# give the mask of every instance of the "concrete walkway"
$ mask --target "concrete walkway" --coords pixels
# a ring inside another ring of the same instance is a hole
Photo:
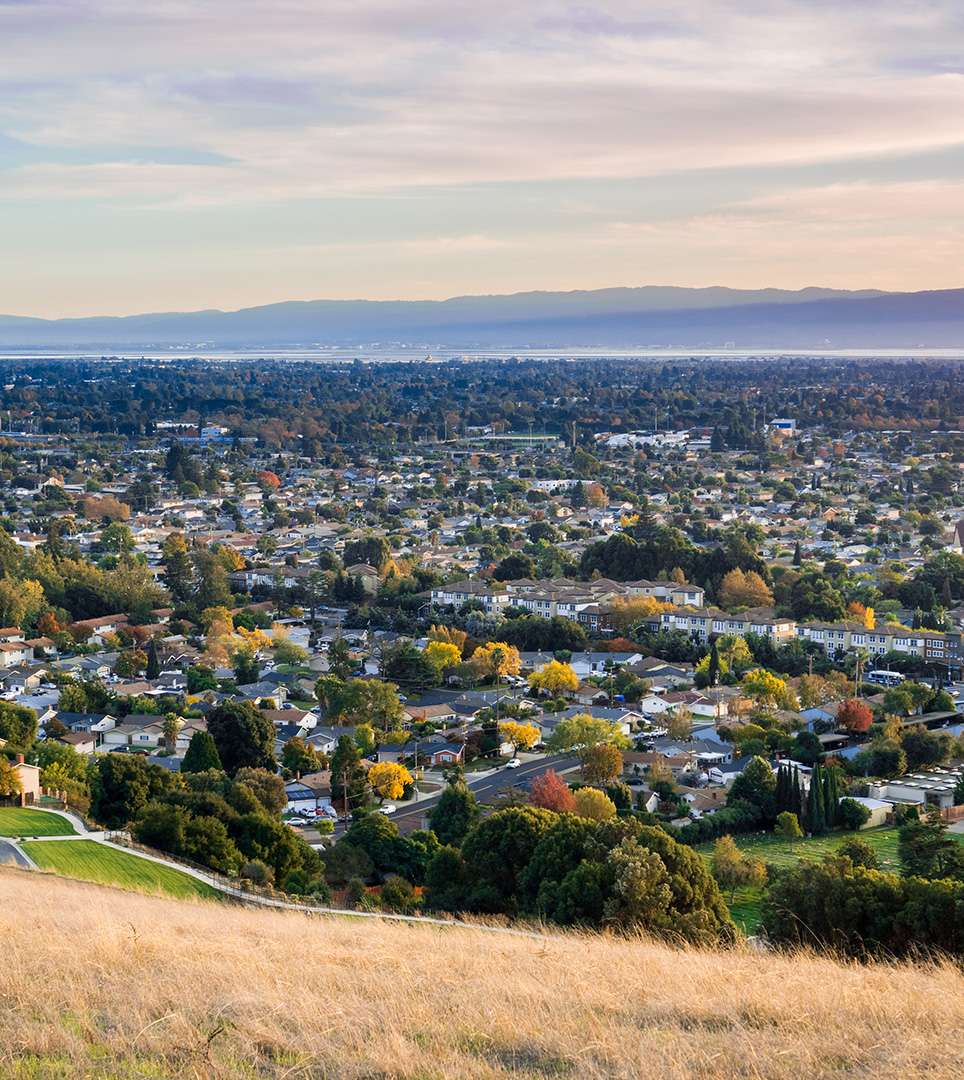
[[[518,937],[538,938],[547,936],[540,931],[517,928],[481,926],[452,919],[381,912],[357,911],[317,905],[301,904],[275,897],[265,896],[227,884],[219,877],[169,859],[107,840],[105,832],[88,830],[84,822],[77,816],[68,812],[36,807],[45,812],[56,813],[70,821],[77,831],[77,835],[51,836],[29,838],[31,842],[55,840],[88,840],[180,872],[241,903],[280,910],[297,912],[307,915],[389,920],[444,927],[459,927]],[[22,869],[39,870],[36,865],[13,841],[8,841],[11,852],[11,861]],[[2,845],[5,841],[0,841],[0,863],[4,862]]]
[[[25,852],[21,850],[14,838],[0,838],[0,865],[13,865],[23,869],[37,869],[36,865]]]

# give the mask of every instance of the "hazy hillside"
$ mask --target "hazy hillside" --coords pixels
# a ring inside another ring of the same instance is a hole
[[[293,1077],[420,1079],[507,1077],[637,1078],[802,1077],[952,1077],[964,1070],[964,977],[953,969],[839,966],[823,958],[766,956],[748,950],[722,954],[678,951],[645,942],[572,936],[537,939],[387,922],[317,919],[142,897],[12,870],[0,870],[0,934],[3,944],[0,1022],[0,1077]]]
[[[429,347],[486,348],[645,347],[649,346],[767,348],[964,346],[964,290],[895,294],[808,289],[797,291],[647,287],[559,293],[538,292],[501,296],[460,297],[442,301],[313,301],[281,303],[227,312],[212,310],[48,321],[7,316],[0,317],[0,346],[23,348],[66,348],[78,346],[116,349],[170,345],[261,348],[322,344],[351,345],[405,343]]]

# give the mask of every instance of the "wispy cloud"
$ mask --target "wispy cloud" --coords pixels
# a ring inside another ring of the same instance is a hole
[[[447,236],[490,236],[513,246],[522,234],[478,228],[478,218],[516,220],[524,196],[533,236],[547,253],[544,276],[558,278],[558,251],[580,252],[620,233],[645,262],[643,237],[674,230],[681,251],[713,220],[742,231],[744,264],[765,284],[772,252],[753,229],[763,206],[754,173],[768,175],[786,227],[815,228],[804,199],[785,192],[795,170],[855,163],[864,196],[823,202],[842,239],[875,199],[895,200],[892,179],[878,174],[878,162],[964,145],[964,9],[951,0],[908,4],[894,0],[707,0],[691,4],[605,0],[591,4],[372,0],[211,0],[203,5],[181,0],[0,0],[0,215],[34,213],[63,218],[66,238],[85,203],[141,220],[142,249],[124,255],[129,273],[150,256],[151,232],[185,230],[200,210],[269,221],[298,205],[309,222],[327,199],[392,199],[402,192],[445,194],[445,210],[404,241],[414,262],[418,244]],[[628,217],[598,199],[599,183],[663,177],[656,214],[641,191]],[[720,193],[709,180],[697,206],[673,214],[674,192],[710,170],[733,170],[745,190]],[[596,235],[554,226],[564,203],[588,206]],[[899,203],[909,233],[936,226],[912,194]],[[630,248],[613,263],[608,284],[634,271]],[[462,266],[449,291],[467,291],[477,280]],[[531,287],[547,284],[534,257],[525,263]],[[800,280],[814,280],[824,264],[800,262]],[[396,289],[401,294],[413,278],[402,271]],[[914,180],[954,181],[945,173]],[[716,263],[719,273],[733,273],[728,261]]]

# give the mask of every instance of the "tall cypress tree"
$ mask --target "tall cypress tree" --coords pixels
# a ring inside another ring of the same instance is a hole
[[[823,771],[819,764],[815,765],[811,774],[807,808],[807,818],[809,831],[814,835],[822,834],[825,830],[825,817],[824,813],[825,797],[823,786]]]
[[[791,812],[796,813],[802,819],[804,811],[799,769],[794,766],[792,780],[792,804],[790,808]]]
[[[825,820],[828,828],[833,828],[838,824],[839,814],[839,782],[837,769],[829,766],[825,771]]]
[[[717,642],[714,640],[711,645],[707,674],[710,687],[718,685],[720,674],[720,660]]]

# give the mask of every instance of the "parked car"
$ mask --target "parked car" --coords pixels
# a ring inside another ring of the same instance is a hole
[[[387,816],[394,814],[398,808],[392,804],[383,804],[377,808],[377,812],[381,813]]]

